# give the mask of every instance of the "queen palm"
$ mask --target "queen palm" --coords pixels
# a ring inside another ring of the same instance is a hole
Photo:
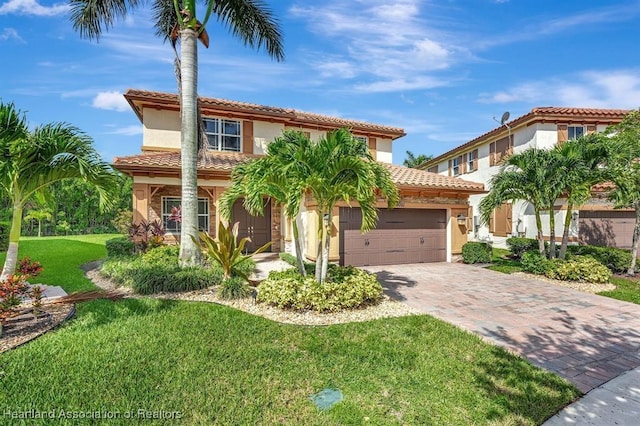
[[[480,203],[481,220],[485,224],[489,223],[490,218],[496,208],[501,206],[504,202],[522,200],[531,204],[533,208],[536,222],[539,251],[541,255],[545,255],[541,213],[546,210],[550,211],[551,230],[554,226],[553,217],[553,206],[561,191],[556,183],[557,175],[553,165],[556,160],[550,151],[532,148],[511,156],[506,159],[499,173],[494,176],[490,181],[491,188],[489,193]]]
[[[567,200],[567,207],[559,258],[564,259],[566,255],[570,227],[574,208],[583,204],[590,198],[592,186],[605,180],[605,175],[600,166],[606,159],[608,154],[605,141],[600,134],[594,133],[575,140],[570,140],[554,147],[554,154],[559,155],[559,161],[565,164],[562,173],[558,173],[563,183],[563,195]]]
[[[268,197],[276,201],[283,207],[285,215],[292,223],[298,270],[304,277],[306,273],[302,257],[302,248],[297,220],[304,191],[304,181],[309,174],[309,170],[304,159],[310,151],[311,143],[308,137],[301,132],[288,130],[268,145],[265,157],[237,166],[232,173],[232,183],[220,199],[219,206],[221,215],[226,218],[230,218],[232,206],[240,198],[244,198],[244,206],[251,215],[262,215],[264,211],[264,196]]]
[[[279,26],[264,2],[257,0],[205,0],[206,10],[202,23],[198,19],[195,0],[154,0],[153,5],[156,21],[156,31],[164,37],[174,40],[179,36],[181,41],[180,68],[181,123],[182,195],[182,217],[180,257],[182,265],[196,263],[200,253],[197,243],[190,236],[197,236],[197,178],[198,124],[197,79],[198,64],[197,59],[197,38],[208,47],[208,38],[205,27],[210,16],[214,15],[248,46],[259,48],[264,47],[269,55],[277,60],[282,60],[284,55]],[[118,18],[123,18],[133,9],[138,7],[143,3],[136,1],[127,2],[120,0],[71,0],[71,9],[73,25],[83,37],[98,39],[104,30],[108,30]]]
[[[23,210],[26,202],[35,196],[44,192],[49,185],[60,180],[71,178],[79,178],[94,185],[99,194],[103,206],[108,204],[110,191],[115,188],[116,178],[111,168],[101,160],[100,156],[92,145],[92,139],[73,126],[59,123],[47,124],[29,131],[25,117],[14,105],[0,102],[0,149],[3,154],[0,158],[0,189],[10,198],[13,210],[8,250],[1,277],[13,274],[16,265],[22,221]]]
[[[359,204],[362,214],[361,232],[367,232],[376,227],[378,217],[376,204],[379,195],[386,199],[388,207],[395,207],[399,200],[398,190],[392,180],[388,169],[373,160],[366,143],[353,137],[349,130],[343,128],[327,134],[311,147],[308,157],[304,160],[310,172],[304,183],[305,190],[309,191],[317,203],[319,244],[316,262],[316,280],[321,283],[326,279],[331,235],[331,218],[334,207],[340,200],[349,204],[353,200]]]

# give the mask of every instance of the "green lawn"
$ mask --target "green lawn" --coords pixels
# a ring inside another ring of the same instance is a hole
[[[579,392],[563,380],[450,325],[426,315],[324,327],[308,327],[284,325],[214,304],[154,300],[146,298],[117,301],[96,301],[79,305],[76,318],[61,328],[15,350],[0,355],[0,417],[8,411],[24,410],[111,411],[123,414],[139,410],[182,412],[184,424],[538,424],[576,397]],[[93,287],[77,269],[80,264],[104,256],[103,241],[111,236],[32,239],[21,242],[21,252],[43,263],[42,281],[74,290]],[[327,387],[338,387],[344,394],[344,401],[327,412],[319,412],[307,397]],[[132,423],[123,418],[121,424]]]

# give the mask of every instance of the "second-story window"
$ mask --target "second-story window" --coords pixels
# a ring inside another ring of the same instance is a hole
[[[469,152],[467,156],[467,172],[471,172],[475,170],[475,162],[477,154],[477,149],[473,151]]]
[[[207,136],[209,149],[213,150],[222,151],[241,152],[241,121],[213,118],[207,118],[203,119],[205,130]]]
[[[354,135],[353,138],[358,141],[360,141],[366,144],[368,144],[368,138],[365,136],[358,136]]]
[[[460,174],[460,157],[457,157],[452,160],[452,170],[453,176],[456,176]]]
[[[568,140],[572,140],[577,139],[584,135],[585,134],[585,130],[583,126],[568,126]]]

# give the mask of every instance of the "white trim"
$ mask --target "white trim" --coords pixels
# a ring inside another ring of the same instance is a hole
[[[218,136],[218,149],[216,149],[207,144],[207,148],[211,151],[224,152],[234,152],[243,153],[243,120],[235,119],[228,117],[223,117],[209,116],[202,118],[203,122],[217,120],[217,127],[218,131],[215,133],[207,133],[205,125],[205,132],[208,136],[210,134]],[[239,149],[237,151],[231,150],[222,149],[222,136],[229,136],[238,137],[239,141],[238,145]],[[222,120],[237,123],[238,125],[238,135],[227,135],[222,132]]]

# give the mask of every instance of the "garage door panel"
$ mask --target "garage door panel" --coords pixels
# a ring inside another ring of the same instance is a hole
[[[626,249],[630,249],[632,245],[632,237],[635,224],[635,212],[631,211],[624,211],[609,210],[605,211],[580,211],[579,218],[579,239],[582,244],[615,247]]]

